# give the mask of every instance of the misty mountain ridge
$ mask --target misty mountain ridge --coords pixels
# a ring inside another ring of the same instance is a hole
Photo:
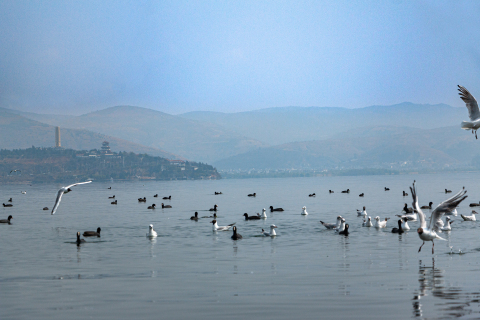
[[[446,127],[425,130],[406,127],[376,127],[359,128],[342,133],[332,139],[295,142],[260,149],[218,161],[213,164],[220,170],[243,170],[314,169],[318,170],[372,168],[381,168],[398,169],[407,168],[423,169],[427,168],[442,169],[453,167],[469,166],[474,158],[480,154],[478,147],[479,141],[469,132],[462,130],[457,126]]]
[[[178,116],[190,119],[203,121],[222,126],[243,135],[252,137],[271,145],[277,145],[297,141],[320,140],[327,139],[350,129],[371,126],[408,126],[423,129],[429,129],[455,125],[468,118],[466,107],[460,108],[454,107],[444,104],[433,105],[404,102],[404,103],[388,106],[373,106],[357,109],[325,107],[286,107],[270,108],[252,111],[234,113],[204,112],[199,111],[186,113]]]

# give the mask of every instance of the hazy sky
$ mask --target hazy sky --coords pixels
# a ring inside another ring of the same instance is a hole
[[[232,112],[283,106],[309,106],[358,107],[393,104],[408,101],[418,103],[446,103],[456,106],[464,106],[456,91],[456,85],[460,83],[480,98],[480,1],[472,1],[177,1],[42,1],[0,0],[0,106],[34,112],[80,114],[117,105],[135,105],[175,114],[196,110]]]

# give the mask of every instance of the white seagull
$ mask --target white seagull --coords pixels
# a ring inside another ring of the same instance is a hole
[[[227,226],[219,226],[218,227],[217,222],[216,220],[212,220],[211,222],[213,225],[213,231],[226,231],[230,229],[234,224],[235,226],[235,223],[233,223]]]
[[[376,228],[386,228],[387,223],[388,219],[391,219],[386,217],[384,221],[380,221],[380,217],[378,216],[376,216],[375,219],[376,220],[375,225]]]
[[[260,217],[262,218],[260,219],[267,219],[266,211],[265,207],[262,211],[262,213]]]
[[[402,230],[403,229],[406,231],[410,230],[410,228],[408,224],[408,220],[407,218],[403,218],[401,219],[403,224],[402,226]]]
[[[360,216],[366,217],[367,215],[366,208],[364,205],[363,210],[363,211],[357,209],[357,216],[361,217]]]
[[[303,206],[302,210],[301,215],[308,215],[308,212],[306,210],[306,206]]]
[[[157,232],[153,229],[153,225],[151,223],[149,226],[149,231],[146,235],[146,237],[150,238],[154,238],[157,237]]]
[[[264,231],[264,229],[262,229],[262,234],[267,237],[271,237],[276,236],[275,228],[277,228],[277,226],[272,224],[270,227],[270,231],[269,233]]]
[[[417,221],[417,213],[415,212],[411,212],[413,213],[409,213],[402,215],[397,214],[396,216],[402,218],[400,219],[404,219],[404,218],[408,220],[409,221]]]
[[[476,221],[476,216],[474,215],[479,214],[476,211],[472,210],[472,214],[470,216],[466,216],[462,214],[461,213],[461,217],[465,220],[463,221]]]
[[[364,223],[363,221],[362,226],[367,227],[372,227],[373,225],[372,220],[371,222],[371,218],[369,215],[368,218],[364,219]]]
[[[71,189],[70,188],[74,186],[84,184],[90,183],[93,181],[85,181],[87,182],[82,182],[73,184],[65,187],[60,188],[59,192],[58,190],[56,201],[51,213],[52,215],[55,214],[56,211],[60,203],[62,197],[64,193],[67,193],[71,191]]]
[[[341,220],[341,223],[339,227],[335,229],[335,232],[341,232],[345,230],[345,221],[346,221],[343,217]]]
[[[451,211],[461,203],[468,196],[465,196],[466,191],[463,189],[456,194],[452,197],[444,201],[438,205],[432,213],[430,219],[429,225],[427,226],[426,218],[424,214],[421,210],[418,204],[418,198],[416,194],[415,180],[413,184],[410,188],[412,195],[413,201],[412,205],[418,212],[420,223],[420,228],[416,229],[418,234],[423,243],[420,247],[418,252],[420,252],[422,248],[426,241],[432,241],[432,255],[434,252],[434,244],[433,240],[437,239],[441,240],[445,240],[437,235],[436,231],[439,231],[439,222],[442,218],[445,212]]]
[[[472,133],[475,133],[475,136],[478,140],[476,131],[480,126],[480,113],[478,105],[476,99],[471,95],[469,91],[462,86],[458,85],[458,89],[460,97],[466,104],[468,110],[470,121],[463,121],[461,124],[461,128],[467,130],[472,130]]]
[[[446,226],[442,227],[441,228],[442,231],[449,231],[453,230],[451,228],[451,223],[455,222],[451,220],[450,217],[447,216],[446,219]]]
[[[338,229],[340,227],[342,219],[341,215],[337,216],[337,222],[335,223],[326,223],[322,221],[319,222],[328,229]]]

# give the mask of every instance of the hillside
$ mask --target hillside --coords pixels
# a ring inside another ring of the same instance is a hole
[[[448,126],[460,125],[461,121],[468,118],[466,107],[456,108],[443,104],[433,105],[406,103],[389,106],[374,106],[354,109],[321,107],[294,107],[272,108],[246,112],[232,113],[210,112],[192,112],[180,115],[187,119],[198,120],[225,127],[239,134],[255,138],[271,145],[275,145],[298,141],[321,140],[331,138],[338,134],[355,128],[383,126],[395,126],[399,127],[406,126],[423,129],[430,129]]]
[[[358,128],[342,134],[330,139],[290,143],[261,149],[222,160],[214,163],[217,168],[222,170],[235,169],[247,170],[252,169],[321,169],[382,168],[397,169],[408,168],[418,169],[425,168],[438,169],[470,165],[474,157],[480,153],[479,142],[471,133],[454,126],[427,130],[393,127]]]
[[[94,150],[85,150],[81,151],[72,149],[31,147],[26,149],[0,150],[0,183],[16,183],[28,181],[37,182],[83,181],[90,179],[101,180],[108,180],[112,179],[129,180],[143,179],[152,180],[182,180],[205,179],[220,179],[221,177],[213,167],[206,164],[187,161],[173,161],[160,157],[124,152],[117,153],[113,152],[105,152]],[[12,173],[13,167],[16,171]]]
[[[42,118],[52,125],[58,125],[65,128],[83,129],[113,136],[139,144],[168,151],[179,155],[185,158],[199,161],[210,162],[268,145],[259,141],[230,131],[222,127],[184,118],[145,108],[126,106],[118,106],[74,117],[67,117],[63,118],[56,116],[50,120]],[[24,114],[29,118],[33,115]]]
[[[0,149],[24,149],[32,146],[41,147],[51,147],[55,145],[55,127],[47,124],[28,119],[22,116],[8,112],[3,109],[0,112]],[[179,156],[157,149],[145,146],[107,135],[96,133],[86,130],[78,130],[61,128],[61,143],[63,147],[79,150],[99,149],[104,141],[109,141],[112,151],[124,151],[138,153],[147,153],[154,156],[159,156],[171,159],[179,159]]]

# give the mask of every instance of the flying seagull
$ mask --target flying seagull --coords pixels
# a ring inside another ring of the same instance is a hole
[[[58,190],[56,201],[51,213],[52,215],[55,214],[56,211],[60,203],[62,197],[64,193],[67,193],[71,191],[71,189],[70,188],[74,186],[84,184],[90,183],[93,181],[85,181],[87,182],[82,182],[73,184],[65,187],[60,188],[59,192]]]
[[[16,171],[21,172],[21,170],[14,169],[16,170],[11,170],[9,174],[11,174],[13,172],[18,172]]]
[[[469,91],[462,86],[458,85],[459,94],[461,99],[465,102],[469,113],[470,121],[463,121],[460,128],[467,130],[472,130],[472,133],[475,133],[475,137],[478,139],[476,131],[480,128],[480,113],[478,105],[476,99],[471,95]]]

